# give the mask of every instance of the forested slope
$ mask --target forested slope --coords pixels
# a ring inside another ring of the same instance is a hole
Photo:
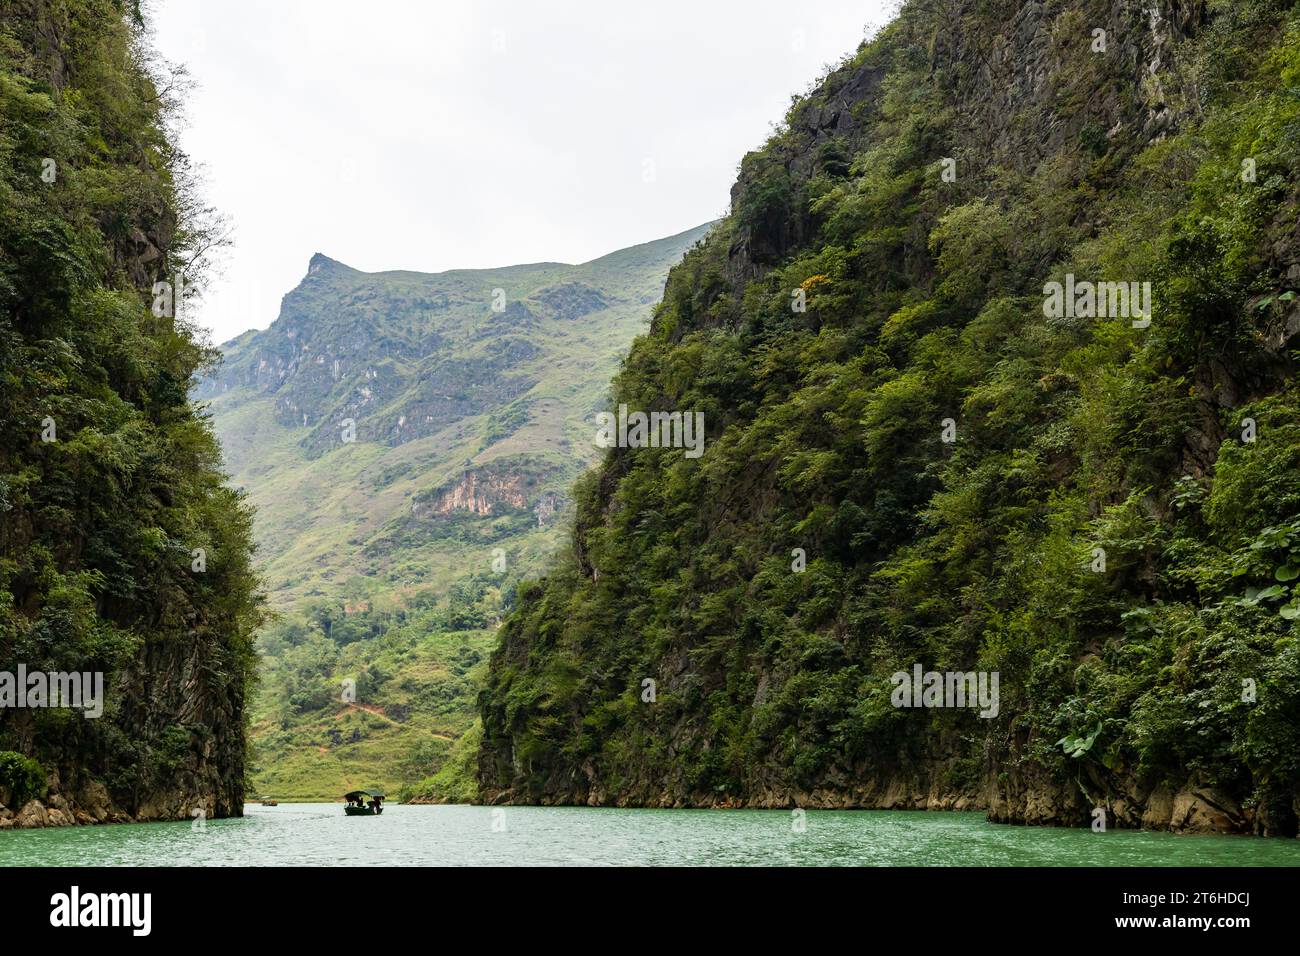
[[[1099,807],[1110,825],[1295,834],[1300,761],[1299,647],[1300,394],[1295,381],[1300,279],[1296,160],[1300,143],[1300,12],[1286,0],[911,0],[894,22],[796,102],[772,140],[743,159],[729,217],[673,271],[650,332],[636,341],[615,384],[615,401],[637,410],[703,410],[709,443],[697,461],[672,448],[617,448],[575,489],[576,531],[547,578],[524,587],[491,661],[478,772],[484,798],[500,802],[678,805],[984,807],[994,820],[1086,825]],[[924,670],[998,673],[999,712],[893,706],[891,674]],[[1151,283],[1151,321],[1116,309],[1055,308],[1049,283]]]
[[[253,662],[251,634],[261,619],[251,569],[251,515],[238,494],[223,486],[218,445],[187,394],[193,376],[214,357],[183,318],[185,308],[165,290],[202,279],[202,253],[219,235],[192,193],[187,159],[172,146],[167,127],[172,94],[131,4],[111,0],[12,0],[0,7],[0,671],[103,674],[102,716],[79,709],[5,705],[0,717],[0,828],[129,819],[184,819],[201,809],[207,816],[240,814],[244,798],[244,705]]]

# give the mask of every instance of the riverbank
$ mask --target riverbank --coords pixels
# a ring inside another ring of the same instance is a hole
[[[189,820],[198,815],[210,820],[219,816],[218,802],[210,792],[204,792],[195,776],[185,773],[172,789],[152,793],[132,812],[116,803],[105,786],[97,781],[87,781],[73,787],[63,786],[59,774],[50,772],[40,797],[33,797],[11,806],[12,794],[7,788],[0,788],[0,831],[98,825],[103,824]]]
[[[866,813],[881,812],[976,813],[989,823],[1052,828],[1093,830],[1096,815],[1068,792],[1022,791],[1015,802],[1006,796],[935,790],[923,793],[895,781],[889,787],[841,792],[817,791],[795,795],[773,792],[757,795],[743,801],[728,797],[692,804],[671,801],[666,795],[661,802],[631,803],[603,802],[593,794],[586,804],[558,801],[535,804],[517,802],[509,792],[493,793],[479,808],[584,809],[703,811],[707,810]],[[1164,832],[1173,835],[1215,835],[1280,837],[1287,835],[1259,832],[1255,814],[1210,787],[1175,790],[1160,786],[1127,801],[1116,800],[1102,806],[1107,831]],[[193,812],[203,801],[195,801],[190,807],[151,804],[134,816],[112,805],[102,787],[91,789],[86,808],[55,794],[43,800],[31,800],[15,811],[0,804],[0,831],[117,824],[229,819]],[[263,798],[244,803],[243,812],[277,809],[279,805],[323,808],[339,804],[336,798]],[[391,806],[472,806],[430,796],[417,796]]]
[[[794,791],[775,787],[745,796],[637,791],[613,796],[598,789],[586,792],[559,791],[535,797],[512,790],[483,791],[482,803],[495,806],[570,806],[671,809],[835,810],[854,811],[976,811],[985,813],[990,823],[1090,829],[1101,819],[1107,829],[1163,831],[1175,834],[1219,834],[1294,837],[1295,833],[1270,830],[1252,807],[1244,807],[1230,795],[1194,779],[1177,788],[1164,784],[1145,786],[1136,780],[1113,780],[1110,795],[1089,801],[1078,784],[1057,784],[1046,775],[1009,774],[997,784],[990,782],[980,789],[956,789],[944,786],[937,777],[931,783],[913,778],[890,777],[849,787]],[[438,803],[432,799],[412,802]]]

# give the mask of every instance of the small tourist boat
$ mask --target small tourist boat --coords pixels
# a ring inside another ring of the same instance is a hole
[[[382,813],[382,806],[385,796],[382,792],[357,790],[344,795],[344,799],[348,802],[345,806],[345,814],[349,816],[378,815]]]
[[[278,801],[273,799],[264,799],[260,804],[267,807],[274,807],[278,806]]]

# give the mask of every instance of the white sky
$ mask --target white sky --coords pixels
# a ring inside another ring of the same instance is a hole
[[[679,232],[724,214],[740,157],[761,144],[796,94],[886,21],[892,0],[653,0],[369,0],[153,0],[151,21],[160,55],[187,65],[196,87],[188,97],[182,145],[203,168],[206,197],[232,221],[235,241],[199,315],[218,343],[275,319],[281,297],[302,279],[310,256],[318,251],[362,270],[409,269],[428,272],[542,261],[582,262],[614,250]]]

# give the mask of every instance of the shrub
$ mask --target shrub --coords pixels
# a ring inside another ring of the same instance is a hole
[[[0,755],[0,786],[4,787],[10,792],[10,799],[15,807],[21,807],[30,800],[44,797],[46,790],[46,777],[44,769],[36,760],[14,751],[2,751]]]

